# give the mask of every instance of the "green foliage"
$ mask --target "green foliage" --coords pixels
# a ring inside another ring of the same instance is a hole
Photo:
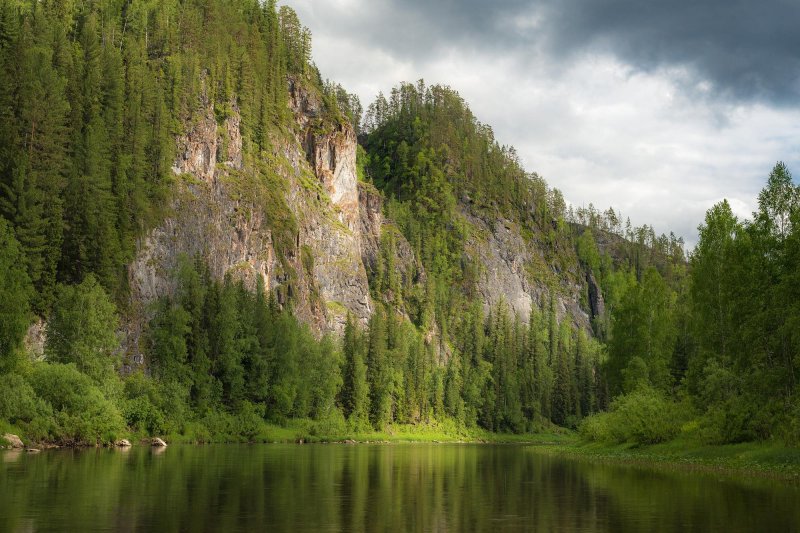
[[[9,369],[14,366],[15,360],[14,356],[21,346],[23,338],[27,330],[31,317],[29,300],[32,294],[32,287],[23,263],[23,257],[20,251],[19,246],[6,221],[0,216],[0,275],[0,371]]]
[[[180,431],[190,414],[188,403],[188,389],[173,381],[165,381],[150,379],[141,372],[135,372],[124,379],[123,397],[120,403],[122,413],[129,428],[134,431],[146,435],[155,435],[172,433]]]
[[[670,365],[675,346],[676,338],[674,311],[676,297],[656,269],[651,267],[645,273],[641,283],[636,283],[627,290],[613,316],[611,341],[609,346],[608,379],[613,393],[630,392],[642,382],[664,391],[671,387]]]
[[[74,363],[80,371],[100,382],[112,376],[119,360],[119,342],[116,331],[119,322],[114,305],[94,276],[90,274],[81,284],[73,286],[63,285],[58,287],[52,313],[47,326],[47,336],[46,353],[49,361],[62,363]]]
[[[414,322],[424,330],[430,330],[435,322],[446,338],[455,303],[474,296],[476,273],[480,267],[467,259],[466,246],[472,224],[464,218],[462,206],[488,221],[504,218],[519,225],[521,233],[532,241],[557,228],[559,236],[566,236],[562,219],[565,213],[564,199],[558,191],[549,189],[540,176],[524,172],[514,149],[502,146],[495,140],[491,128],[478,122],[458,93],[445,86],[426,87],[421,80],[416,84],[404,83],[394,89],[388,99],[381,95],[367,109],[361,138],[366,154],[365,175],[388,199],[385,205],[386,216],[397,224],[425,270],[427,278],[424,287],[405,291],[404,296]],[[560,239],[554,234],[546,251],[552,262],[566,262],[566,239]],[[394,270],[380,263],[377,275],[373,276],[377,293],[384,295],[386,274]]]
[[[165,424],[163,412],[159,409],[149,400],[147,396],[140,396],[124,402],[122,408],[122,414],[125,420],[126,424],[131,430],[149,435],[156,435],[164,433]]]
[[[39,397],[27,381],[19,374],[10,373],[0,375],[0,388],[3,392],[0,396],[0,419],[5,420],[13,424],[29,423],[36,419],[45,419],[53,415],[50,406]]]
[[[598,249],[593,235],[591,229],[586,229],[577,240],[576,245],[577,256],[580,260],[589,270],[597,275],[600,271],[601,263],[600,253]]]
[[[118,364],[119,339],[116,332],[119,321],[116,312],[116,308],[94,276],[90,274],[80,285],[62,285],[58,287],[52,313],[47,324],[47,343],[45,350],[48,360],[60,363],[74,363],[80,371],[100,382],[112,376]]]
[[[759,209],[752,220],[739,222],[725,200],[708,211],[704,224],[700,226],[700,240],[691,261],[690,314],[697,346],[695,353],[688,358],[686,376],[687,387],[704,412],[705,439],[712,442],[734,442],[780,437],[791,424],[791,410],[796,401],[797,376],[800,371],[800,338],[797,334],[800,317],[798,304],[797,243],[800,238],[800,188],[793,184],[790,173],[784,164],[779,162],[773,169],[759,198]]]
[[[322,89],[322,82],[310,63],[311,37],[291,9],[283,5],[279,11],[274,0],[259,2],[192,1],[77,3],[52,2],[34,6],[6,0],[1,3],[3,25],[0,52],[0,214],[10,222],[23,254],[21,260],[35,289],[31,302],[36,313],[45,314],[51,306],[57,282],[78,283],[91,272],[118,303],[124,301],[127,288],[125,264],[132,260],[138,235],[162,216],[170,192],[176,137],[198,117],[207,115],[209,105],[220,124],[238,111],[245,155],[256,159],[270,148],[276,132],[287,125],[286,72],[302,78],[302,83]],[[348,100],[347,114],[355,118],[357,101]]]
[[[680,430],[682,419],[679,406],[654,389],[643,387],[625,395],[617,397],[612,403],[609,411],[586,418],[581,424],[579,429],[582,436],[590,440],[612,443],[632,442],[638,444],[654,444],[667,441],[675,437]]]
[[[90,377],[80,372],[74,364],[42,363],[36,365],[30,379],[31,386],[37,395],[52,407],[53,417],[47,420],[46,433],[33,435],[38,438],[48,438],[65,443],[90,445],[113,442],[125,429],[124,420],[114,403],[107,399]]]
[[[323,87],[323,91],[326,99],[336,111],[340,112],[351,125],[356,135],[360,135],[363,109],[359,99],[357,95],[348,93],[340,84],[329,81],[326,81]],[[360,159],[361,155],[357,154]]]

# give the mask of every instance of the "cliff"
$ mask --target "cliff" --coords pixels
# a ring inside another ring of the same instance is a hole
[[[476,287],[487,310],[503,301],[516,314],[523,320],[527,320],[533,305],[546,309],[552,295],[558,320],[568,320],[576,327],[591,332],[591,320],[595,315],[584,297],[592,291],[588,283],[588,278],[579,265],[573,250],[562,251],[567,258],[566,268],[561,268],[546,256],[543,244],[531,239],[524,238],[518,224],[506,219],[489,220],[474,213],[467,206],[462,206],[462,214],[471,226],[472,234],[467,244],[467,256],[477,267]],[[595,310],[599,312],[603,309],[602,296],[596,289],[594,293]]]
[[[291,301],[293,312],[317,333],[341,333],[348,313],[365,325],[374,309],[369,282],[380,262],[381,241],[387,230],[393,234],[392,262],[404,286],[424,283],[425,273],[408,242],[383,214],[383,196],[373,186],[357,181],[357,140],[351,125],[329,113],[318,91],[290,78],[288,86],[288,105],[292,118],[289,131],[273,134],[271,150],[257,154],[243,146],[240,116],[235,101],[229,103],[230,115],[219,125],[212,102],[204,96],[181,134],[176,138],[177,154],[173,165],[174,191],[166,218],[139,240],[137,256],[128,268],[130,302],[127,325],[128,351],[134,362],[143,362],[139,341],[156,298],[176,293],[175,274],[180,257],[198,258],[207,264],[212,275],[220,279],[228,274],[254,291],[258,278],[283,306]],[[487,309],[504,300],[519,317],[526,319],[533,305],[547,306],[552,292],[559,320],[566,318],[579,328],[590,330],[592,314],[602,311],[602,297],[574,260],[564,272],[547,261],[542,244],[525,239],[514,222],[502,219],[493,220],[475,213],[467,202],[459,207],[471,230],[464,258],[476,266],[476,288]],[[393,294],[380,293],[381,300],[393,302]]]
[[[320,96],[291,79],[288,104],[294,119],[289,134],[275,134],[270,152],[251,155],[243,148],[238,109],[231,103],[232,114],[219,126],[211,102],[204,98],[184,134],[177,137],[177,156],[173,166],[175,178],[173,198],[166,218],[139,241],[137,256],[128,269],[131,292],[128,334],[133,360],[140,361],[139,338],[149,317],[151,305],[158,297],[174,294],[176,287],[174,273],[181,256],[203,260],[217,279],[229,274],[253,290],[259,277],[267,290],[274,291],[281,305],[291,300],[294,313],[318,333],[342,331],[348,312],[365,324],[373,310],[365,264],[374,264],[384,220],[379,196],[371,195],[358,182],[356,168],[357,139],[350,125],[327,117]]]

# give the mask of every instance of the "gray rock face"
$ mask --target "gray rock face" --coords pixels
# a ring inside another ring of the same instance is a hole
[[[373,311],[366,270],[362,261],[362,232],[356,162],[357,140],[349,124],[328,124],[320,117],[322,105],[316,97],[292,82],[290,86],[289,104],[294,114],[298,129],[296,137],[305,159],[301,160],[298,153],[290,153],[289,158],[300,172],[308,172],[321,187],[324,194],[318,194],[319,200],[315,209],[308,209],[313,204],[303,189],[295,187],[288,199],[290,207],[299,215],[300,231],[299,240],[301,249],[307,247],[314,261],[309,283],[313,294],[315,288],[323,304],[316,317],[325,331],[343,332],[348,311],[364,325]]]
[[[591,317],[594,318],[605,314],[605,305],[601,289],[593,274],[588,271],[586,278],[588,289],[588,294]]]
[[[382,211],[383,207],[383,198],[373,185],[361,183],[359,189],[360,223],[362,261],[368,272],[375,272],[380,252],[381,240],[383,233],[392,223],[384,218]],[[425,276],[422,266],[418,263],[410,244],[395,227],[389,229],[395,233],[395,265],[404,285],[415,281],[424,282]]]
[[[40,361],[44,359],[44,352],[47,336],[47,323],[42,319],[37,317],[29,327],[23,342],[24,348],[33,360]]]
[[[357,141],[350,125],[326,123],[320,118],[322,104],[317,97],[291,83],[289,105],[296,119],[295,139],[276,139],[268,166],[285,185],[279,193],[298,224],[289,246],[279,255],[272,228],[258,197],[250,197],[240,190],[255,162],[248,162],[243,154],[239,110],[231,104],[232,113],[219,128],[212,107],[206,99],[185,133],[177,138],[178,155],[172,169],[178,178],[170,215],[140,241],[137,256],[129,268],[132,314],[127,328],[128,350],[135,362],[139,358],[139,338],[148,318],[150,303],[161,296],[174,293],[176,288],[171,280],[180,256],[199,256],[206,261],[213,276],[220,279],[229,273],[253,290],[259,277],[267,290],[286,289],[278,292],[280,302],[291,294],[295,314],[318,332],[342,332],[348,311],[365,324],[372,312],[367,275],[362,259],[362,223],[356,167]]]
[[[580,296],[585,289],[581,284],[570,280],[577,277],[580,272],[558,273],[543,259],[541,251],[535,243],[526,242],[517,226],[510,221],[498,220],[491,223],[466,211],[462,211],[465,217],[475,230],[467,244],[467,253],[478,266],[477,289],[484,303],[486,311],[502,301],[524,321],[528,319],[532,306],[547,307],[552,290],[555,301],[558,321],[569,320],[576,326],[591,332],[590,316],[580,305]],[[557,280],[557,285],[550,285],[541,279]],[[537,272],[544,268],[546,272]]]
[[[151,446],[154,447],[165,447],[167,446],[166,442],[161,439],[156,437],[151,440]]]
[[[425,275],[409,244],[382,214],[382,197],[372,186],[358,183],[356,167],[357,140],[351,127],[326,118],[320,97],[290,80],[288,105],[294,116],[294,130],[290,136],[276,136],[266,160],[257,161],[243,151],[241,119],[234,99],[230,105],[231,114],[219,125],[212,104],[206,96],[178,139],[173,169],[177,183],[168,216],[139,241],[137,254],[128,271],[131,303],[125,334],[129,364],[143,364],[139,340],[149,317],[152,301],[176,291],[172,276],[182,255],[202,258],[218,280],[229,274],[253,289],[260,278],[267,290],[275,290],[281,303],[291,296],[295,315],[319,334],[326,332],[342,333],[348,312],[365,325],[373,311],[367,272],[374,272],[381,250],[381,239],[387,230],[395,235],[395,264],[404,284],[424,283]],[[478,291],[487,308],[503,300],[525,320],[532,306],[549,302],[550,287],[533,274],[544,265],[541,249],[523,239],[518,228],[506,221],[487,221],[470,213],[465,206],[463,214],[474,228],[466,252],[477,266]],[[558,318],[570,317],[577,326],[589,329],[589,314],[579,305],[585,288],[583,274],[554,272]],[[264,197],[252,193],[254,180],[263,179],[255,169],[266,166],[276,179],[270,194],[280,197],[280,209],[289,210],[295,222],[290,235],[280,234],[269,219]],[[601,312],[602,298],[598,294],[589,298],[592,312]]]
[[[534,291],[528,280],[526,265],[530,262],[531,254],[520,234],[504,221],[497,221],[492,228],[482,219],[466,214],[468,221],[479,230],[478,234],[473,236],[467,248],[472,260],[479,266],[478,283],[478,290],[487,309],[496,306],[502,299],[517,314],[526,319],[530,313],[534,295]]]

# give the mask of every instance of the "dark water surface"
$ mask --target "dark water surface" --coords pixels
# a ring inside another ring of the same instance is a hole
[[[128,450],[55,450],[34,455],[0,451],[0,532],[69,531],[183,531],[192,532],[275,531],[506,531],[781,532],[800,531],[800,488],[782,481],[728,477],[698,472],[653,470],[631,466],[600,464],[551,456],[528,446],[512,445],[268,445],[172,446],[162,450],[138,447]]]

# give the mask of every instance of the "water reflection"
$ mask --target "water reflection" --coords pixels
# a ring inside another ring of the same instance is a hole
[[[326,531],[665,531],[795,531],[800,529],[800,489],[771,480],[721,479],[709,474],[658,471],[570,460],[542,454],[530,447],[473,445],[320,445],[304,446],[262,445],[258,446],[174,446],[156,451],[140,446],[120,454],[119,450],[62,450],[27,456],[4,453],[0,462],[0,531]]]

